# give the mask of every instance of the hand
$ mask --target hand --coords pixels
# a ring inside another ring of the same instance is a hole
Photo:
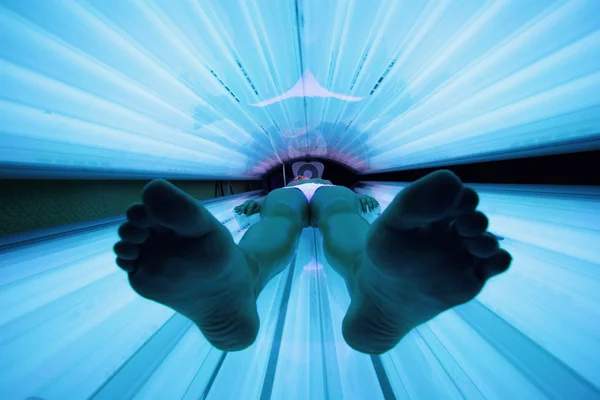
[[[241,205],[234,208],[234,212],[238,214],[244,214],[248,216],[255,214],[260,212],[260,203],[253,200],[247,200]]]
[[[367,195],[361,194],[358,195],[361,208],[361,210],[365,213],[369,212],[374,210],[380,206],[376,199]]]

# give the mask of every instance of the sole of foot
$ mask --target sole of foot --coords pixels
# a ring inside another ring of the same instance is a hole
[[[400,192],[383,213],[370,227],[363,262],[356,275],[357,289],[343,323],[343,334],[348,344],[356,350],[370,354],[380,354],[391,350],[411,329],[433,318],[442,312],[472,299],[480,292],[488,279],[507,270],[512,259],[509,253],[499,248],[498,239],[487,232],[488,218],[476,209],[479,200],[477,193],[472,189],[464,186],[460,179],[450,171],[443,170],[432,173],[413,183]]]
[[[121,240],[113,246],[117,257],[117,265],[127,272],[131,286],[141,296],[165,305],[186,316],[196,323],[209,342],[214,346],[225,351],[234,351],[246,348],[255,341],[259,326],[255,294],[255,280],[243,253],[234,242],[230,233],[209,211],[196,200],[167,181],[154,179],[142,191],[142,203],[134,204],[126,211],[127,219],[118,229]]]

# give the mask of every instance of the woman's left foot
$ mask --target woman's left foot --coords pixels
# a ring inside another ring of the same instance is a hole
[[[437,171],[415,182],[400,192],[381,216],[371,225],[361,267],[357,273],[351,304],[343,323],[343,334],[348,344],[355,350],[370,354],[380,354],[390,350],[412,329],[448,309],[471,300],[480,292],[487,279],[507,270],[511,261],[511,254],[499,248],[497,239],[486,231],[489,222],[484,214],[475,210],[479,198],[474,190],[464,187],[459,178],[449,171]]]
[[[214,346],[224,351],[237,351],[248,347],[254,342],[259,330],[259,319],[256,306],[256,278],[245,252],[236,245],[229,231],[199,202],[170,183],[163,180],[154,180],[145,187],[142,193],[143,204],[133,204],[127,211],[127,221],[120,226],[119,233],[121,239],[114,247],[118,265],[127,272],[131,286],[139,295],[167,306],[191,319],[200,329],[208,341]]]

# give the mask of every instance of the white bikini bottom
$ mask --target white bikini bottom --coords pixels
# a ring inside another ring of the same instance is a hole
[[[336,186],[331,184],[308,183],[304,183],[306,184],[302,184],[294,186],[287,186],[282,188],[285,189],[297,189],[303,192],[309,203],[310,203],[311,200],[316,191],[321,187],[326,186]]]

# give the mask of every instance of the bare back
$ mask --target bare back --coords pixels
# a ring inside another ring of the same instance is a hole
[[[332,184],[332,182],[328,180],[326,180],[315,178],[317,179],[305,179],[297,181],[292,181],[285,186],[291,187],[289,186],[295,186],[309,183],[328,184]]]

